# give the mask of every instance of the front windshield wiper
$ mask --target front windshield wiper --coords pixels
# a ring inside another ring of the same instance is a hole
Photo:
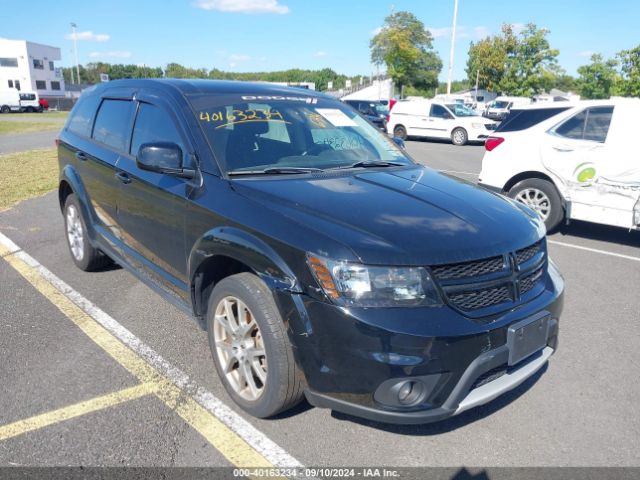
[[[319,168],[307,167],[273,167],[260,170],[233,170],[228,172],[228,176],[253,175],[261,175],[284,174],[302,174],[307,173],[322,172],[323,170]]]
[[[349,165],[332,168],[333,170],[338,169],[361,168],[382,167],[402,166],[406,166],[408,164],[390,161],[359,161]]]

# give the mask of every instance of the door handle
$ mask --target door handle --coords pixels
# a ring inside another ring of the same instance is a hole
[[[78,151],[76,153],[75,151],[75,156],[78,160],[82,161],[86,161],[88,159],[86,154],[84,152]]]
[[[128,184],[132,181],[128,174],[124,172],[119,172],[115,174],[115,177],[119,180],[124,184]]]

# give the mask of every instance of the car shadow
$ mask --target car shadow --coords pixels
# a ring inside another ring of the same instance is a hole
[[[474,408],[454,417],[444,420],[432,423],[416,425],[402,425],[381,423],[338,412],[332,410],[332,417],[339,420],[355,423],[378,430],[405,435],[418,436],[430,436],[444,434],[458,429],[494,414],[526,393],[540,378],[548,370],[548,363],[541,369],[516,388],[500,396],[487,404]]]
[[[570,236],[593,240],[602,241],[623,246],[640,247],[640,231],[631,231],[621,228],[587,222],[577,221],[573,221],[568,225],[564,225],[559,228],[551,238],[556,240],[566,236]]]

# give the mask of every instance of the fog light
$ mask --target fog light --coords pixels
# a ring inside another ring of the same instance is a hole
[[[418,402],[423,396],[425,389],[424,385],[420,382],[412,381],[407,381],[401,385],[398,391],[398,400],[400,404],[405,405],[410,405]]]

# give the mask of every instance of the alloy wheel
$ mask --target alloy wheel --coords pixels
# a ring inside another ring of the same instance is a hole
[[[72,204],[68,206],[66,214],[66,227],[69,246],[72,254],[77,261],[82,261],[84,254],[84,232],[81,220],[78,212],[75,206]]]
[[[551,202],[547,195],[541,190],[534,188],[526,188],[516,194],[516,199],[538,213],[539,216],[544,220],[548,219],[551,209]]]
[[[235,392],[245,400],[254,401],[258,399],[264,391],[267,378],[267,360],[262,335],[253,314],[244,302],[234,296],[227,296],[220,301],[215,310],[213,326],[213,330],[216,354],[226,380]]]

